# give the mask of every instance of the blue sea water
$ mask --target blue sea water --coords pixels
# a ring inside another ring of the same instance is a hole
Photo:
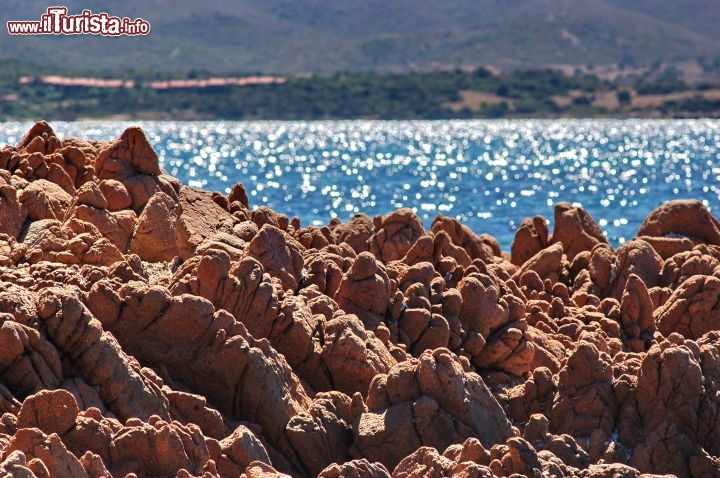
[[[304,225],[324,225],[334,216],[346,221],[360,211],[372,216],[403,207],[413,208],[428,228],[437,214],[455,217],[478,233],[492,234],[508,250],[520,221],[540,213],[552,224],[553,205],[561,200],[582,205],[599,224],[612,244],[618,245],[633,237],[645,216],[666,200],[682,198],[700,199],[713,211],[720,212],[720,120],[502,120],[490,121],[181,122],[139,122],[157,152],[166,171],[192,186],[226,193],[235,182],[244,182],[252,207],[266,205],[291,217],[298,216]],[[51,124],[60,137],[75,136],[90,139],[114,139],[132,122],[55,122]],[[15,144],[31,123],[0,123],[0,144]]]

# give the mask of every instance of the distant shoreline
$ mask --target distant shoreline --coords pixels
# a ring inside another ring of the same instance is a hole
[[[237,75],[187,74],[183,77],[144,72],[107,72],[63,71],[50,74],[43,67],[0,61],[0,120],[21,120],[41,117],[56,121],[84,119],[157,120],[269,120],[420,119],[571,118],[720,118],[720,84],[707,83],[690,84],[673,77],[622,79],[612,81],[588,74],[569,75],[558,70],[539,70],[495,72],[481,68],[473,71],[446,71],[399,74],[368,72],[305,76]]]

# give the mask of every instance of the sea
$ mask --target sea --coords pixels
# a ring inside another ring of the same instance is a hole
[[[618,246],[634,237],[644,218],[663,202],[675,199],[698,199],[717,215],[720,208],[720,120],[534,120],[371,121],[247,122],[212,121],[202,122],[146,121],[51,122],[59,137],[73,136],[97,140],[115,139],[128,126],[139,123],[157,152],[163,169],[192,187],[227,193],[236,182],[242,182],[248,192],[251,208],[266,206],[301,220],[302,225],[325,225],[335,216],[344,222],[361,211],[371,217],[405,207],[413,209],[428,229],[438,214],[458,219],[478,234],[490,234],[499,241],[503,250],[509,251],[515,232],[523,219],[543,215],[552,229],[554,204],[563,201],[582,206],[590,213],[613,245]],[[32,124],[23,122],[0,122],[0,145],[16,143]]]

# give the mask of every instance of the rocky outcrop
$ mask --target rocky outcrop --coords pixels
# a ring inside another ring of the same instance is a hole
[[[404,256],[417,239],[421,236],[424,230],[422,223],[415,213],[409,209],[405,208],[389,214],[384,217],[376,217],[374,220],[375,233],[368,239],[369,249],[376,257],[384,262],[400,259]]]
[[[376,377],[370,387],[367,403],[368,410],[360,414],[355,423],[355,450],[363,456],[381,463],[390,469],[398,465],[402,459],[424,444],[443,449],[451,444],[476,435],[487,447],[503,441],[513,433],[504,413],[481,379],[477,374],[465,372],[456,356],[446,349],[436,349],[422,354],[420,358],[407,361],[392,368],[387,375],[380,375]]]
[[[384,267],[368,251],[358,255],[354,260],[351,267],[343,276],[334,299],[343,310],[357,315],[367,327],[374,330],[383,320],[389,307],[392,292],[389,279]]]
[[[701,201],[693,200],[676,200],[665,203],[650,213],[639,228],[637,236],[661,237],[676,234],[685,236],[698,242],[714,245],[720,245],[720,222],[712,215]]]
[[[716,277],[698,275],[691,277],[680,285],[667,300],[665,304],[655,310],[654,316],[659,331],[667,336],[674,332],[680,334],[689,339],[696,340],[706,333],[711,331],[720,329],[720,279]]]
[[[568,203],[559,203],[555,205],[554,218],[554,227],[552,235],[550,239],[550,243],[562,243],[563,249],[569,260],[571,260],[579,253],[583,251],[590,251],[597,244],[607,244],[607,240],[603,234],[600,228],[586,211],[581,207],[572,205]]]
[[[162,172],[161,162],[140,128],[129,128],[115,141],[101,142],[58,137],[47,123],[39,122],[14,146],[0,148],[0,475],[28,477],[198,476],[207,477],[499,477],[522,476],[595,477],[669,474],[683,478],[717,476],[720,471],[720,312],[720,224],[699,201],[671,201],[650,214],[636,236],[615,250],[586,211],[566,203],[557,204],[552,235],[542,217],[522,221],[508,256],[493,238],[473,231],[453,218],[438,216],[428,231],[412,210],[404,209],[371,219],[360,213],[344,224],[336,218],[325,226],[302,227],[300,220],[259,205],[251,210],[245,186],[237,183],[228,195],[190,189]]]

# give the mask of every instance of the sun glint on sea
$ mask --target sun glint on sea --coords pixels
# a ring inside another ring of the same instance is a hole
[[[493,234],[507,251],[521,219],[541,214],[552,221],[553,205],[561,200],[584,206],[615,246],[631,238],[647,213],[666,200],[684,198],[700,199],[716,214],[720,207],[720,120],[516,120],[512,121],[390,121],[284,122],[141,122],[166,171],[190,186],[226,193],[235,182],[244,182],[253,208],[262,205],[300,217],[303,224],[323,225],[336,216],[344,222],[360,211],[371,216],[402,207],[412,208],[428,226],[437,214],[451,216],[470,226],[477,233]],[[78,136],[90,139],[115,139],[128,122],[52,122],[59,136]],[[29,127],[29,123],[3,123],[0,142],[14,144]]]

